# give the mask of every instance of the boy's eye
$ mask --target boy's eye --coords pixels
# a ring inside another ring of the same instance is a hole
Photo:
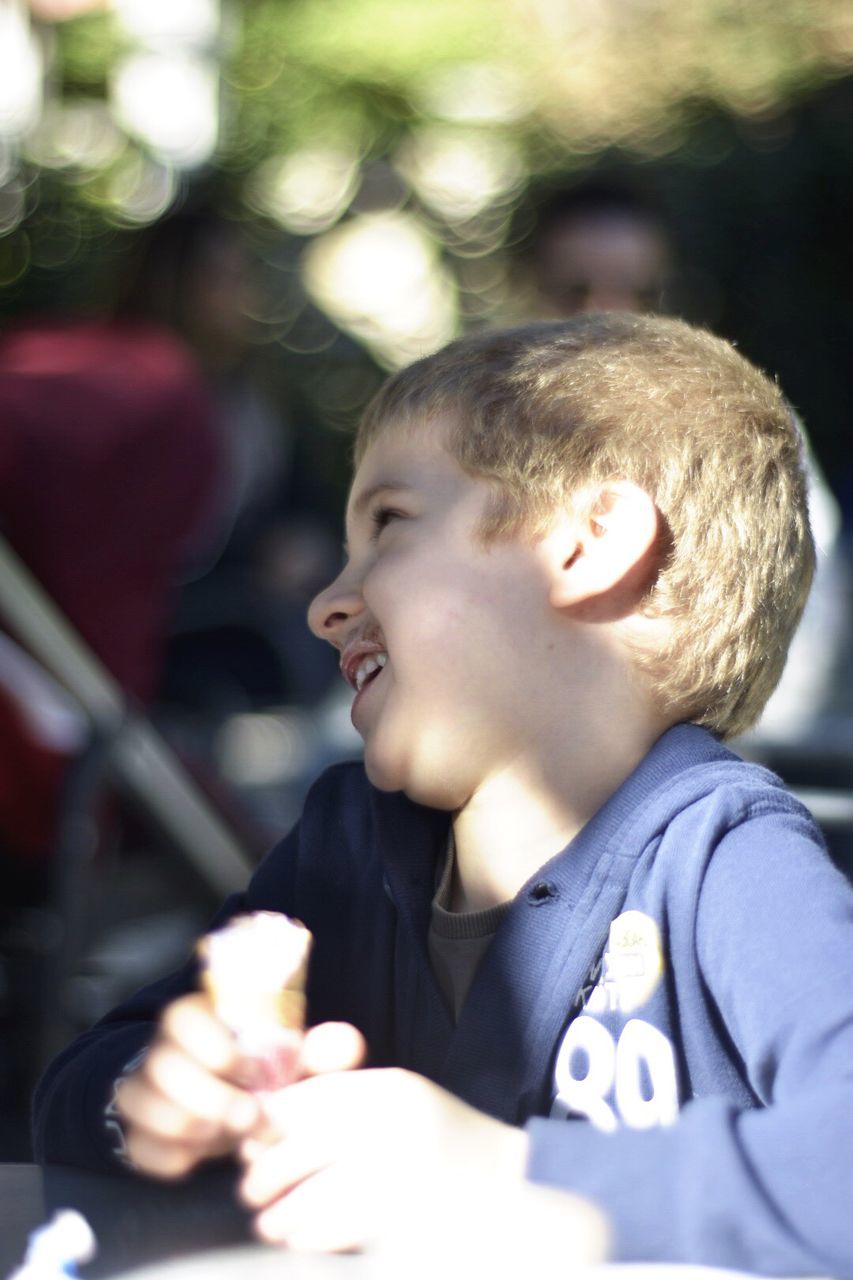
[[[397,510],[393,508],[385,506],[379,506],[373,510],[371,514],[372,532],[372,539],[375,540],[386,526],[394,520],[403,518],[401,513]]]

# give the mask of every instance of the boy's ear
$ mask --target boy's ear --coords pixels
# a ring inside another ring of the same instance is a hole
[[[630,481],[614,480],[589,493],[579,495],[573,511],[555,524],[545,538],[551,580],[550,601],[554,607],[610,619],[626,615],[634,610],[653,582],[659,569],[662,519],[652,499],[645,490]]]

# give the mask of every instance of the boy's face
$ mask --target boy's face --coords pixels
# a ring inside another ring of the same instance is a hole
[[[387,429],[370,447],[357,470],[347,509],[348,562],[336,580],[312,602],[308,618],[313,632],[340,649],[342,673],[355,691],[351,720],[365,741],[365,763],[370,780],[383,790],[403,790],[415,801],[446,809],[460,808],[492,777],[511,767],[537,732],[537,719],[547,704],[541,667],[552,655],[547,578],[537,544],[521,536],[484,545],[478,535],[491,490],[487,483],[464,472],[441,442],[439,429],[432,424],[410,430]]]

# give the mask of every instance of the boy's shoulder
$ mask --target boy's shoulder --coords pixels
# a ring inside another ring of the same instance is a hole
[[[601,850],[605,844],[619,857],[634,862],[654,854],[660,873],[666,863],[681,878],[690,866],[706,863],[717,847],[737,834],[767,856],[782,833],[813,848],[824,848],[824,840],[810,812],[776,774],[760,764],[745,761],[706,730],[693,724],[678,724],[662,736],[632,774],[590,823],[584,837],[593,837]]]
[[[628,875],[647,886],[642,892],[667,907],[667,914],[690,920],[701,902],[703,911],[719,925],[737,905],[749,902],[757,912],[762,904],[782,912],[786,901],[803,893],[828,898],[846,892],[843,873],[832,863],[823,835],[810,811],[776,774],[761,764],[744,760],[701,728],[684,724],[666,734],[638,771],[648,782],[626,798],[633,803],[634,818],[624,817],[622,850],[633,866]]]
[[[743,758],[725,745],[715,741],[715,753],[692,778],[688,772],[685,778],[686,786],[695,788],[698,798],[704,799],[707,805],[720,813],[722,819],[734,826],[772,816],[784,825],[805,830],[822,842],[822,837],[812,814],[781,777],[764,764]]]
[[[629,789],[635,784],[639,792],[646,792],[652,798],[657,794],[666,808],[675,814],[684,806],[703,801],[718,804],[744,816],[762,810],[784,812],[805,817],[813,822],[808,810],[793,794],[778,775],[762,764],[744,759],[707,730],[694,724],[684,723],[670,728],[651,749],[628,784]]]

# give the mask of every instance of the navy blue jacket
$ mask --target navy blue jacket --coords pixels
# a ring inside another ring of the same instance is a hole
[[[853,890],[831,862],[812,818],[771,773],[742,761],[695,725],[672,728],[574,840],[522,887],[482,963],[456,1027],[430,970],[426,941],[437,861],[446,847],[449,816],[371,788],[359,763],[338,766],[325,773],[309,795],[301,822],[261,865],[244,894],[228,901],[217,920],[242,909],[279,909],[304,920],[316,937],[309,979],[309,1018],[350,1020],[366,1035],[374,1065],[395,1064],[417,1070],[497,1118],[528,1127],[530,1178],[593,1196],[612,1217],[617,1259],[693,1262],[772,1273],[853,1276]],[[116,1165],[104,1112],[115,1077],[152,1034],[152,1021],[165,1002],[196,983],[193,963],[130,999],[68,1048],[48,1069],[34,1100],[37,1158],[99,1169]]]

